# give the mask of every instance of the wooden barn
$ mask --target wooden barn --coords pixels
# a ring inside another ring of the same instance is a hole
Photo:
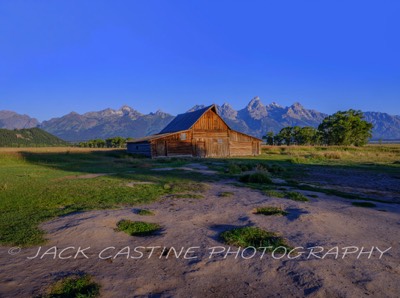
[[[142,154],[153,158],[156,157],[185,156],[208,157],[250,156],[260,154],[261,148],[261,139],[236,131],[230,128],[218,114],[215,104],[211,106],[191,112],[178,115],[158,134],[137,139],[127,142],[127,149],[128,153]]]

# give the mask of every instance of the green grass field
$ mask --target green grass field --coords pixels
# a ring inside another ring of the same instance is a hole
[[[177,199],[185,197],[187,193],[201,192],[205,189],[203,181],[216,181],[220,179],[241,177],[242,169],[254,167],[258,171],[264,170],[274,177],[282,177],[291,181],[294,186],[297,178],[303,176],[311,166],[321,166],[329,168],[359,169],[391,174],[400,179],[400,145],[371,145],[362,148],[344,147],[264,147],[262,155],[255,157],[228,159],[184,159],[174,158],[166,160],[155,160],[131,157],[122,150],[95,150],[75,148],[37,148],[29,149],[5,148],[0,150],[0,243],[4,245],[19,245],[26,246],[39,244],[45,242],[45,236],[39,227],[40,223],[56,217],[83,210],[114,208],[136,205],[153,201],[165,195],[174,195]],[[152,171],[158,167],[177,167],[194,162],[201,162],[218,171],[217,175],[211,176],[175,170],[169,171]],[[246,166],[234,166],[236,173],[229,173],[232,163]],[[272,187],[268,184],[266,190]],[[259,188],[260,184],[253,187]]]
[[[94,209],[116,208],[124,206],[129,206],[153,201],[164,195],[190,191],[197,188],[194,184],[200,182],[206,178],[201,175],[191,174],[190,179],[181,171],[157,172],[150,168],[166,164],[146,159],[135,159],[126,155],[125,151],[72,149],[57,148],[23,150],[19,151],[5,149],[0,151],[0,243],[12,245],[33,245],[42,243],[46,237],[38,227],[40,223],[55,217],[78,211]],[[153,182],[150,184],[137,184],[132,187],[127,184],[132,181],[143,182]],[[167,167],[176,166],[182,163],[170,160]],[[87,174],[110,174],[91,178]]]

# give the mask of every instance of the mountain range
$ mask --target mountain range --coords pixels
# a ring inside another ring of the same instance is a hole
[[[81,141],[90,139],[111,137],[118,136],[135,138],[157,133],[163,129],[175,116],[161,111],[148,114],[143,114],[128,106],[124,106],[117,110],[109,109],[81,114],[74,112],[40,123],[35,119],[9,111],[0,111],[0,127],[8,129],[38,127],[66,141]],[[297,102],[290,106],[284,107],[274,102],[264,106],[259,97],[255,97],[243,109],[235,110],[227,103],[217,107],[219,113],[223,118],[233,129],[259,137],[264,135],[268,131],[278,132],[283,127],[296,125],[317,127],[327,115],[318,111],[307,109]],[[365,120],[374,124],[373,139],[400,139],[400,116],[395,116],[379,112],[364,112]],[[204,108],[204,105],[197,105],[188,111]]]
[[[12,111],[8,111],[4,110],[0,112],[0,128],[7,129],[19,129],[32,128],[37,126],[40,124],[38,120],[27,115],[22,115]]]

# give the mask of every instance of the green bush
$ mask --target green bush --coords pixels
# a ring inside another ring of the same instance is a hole
[[[48,290],[48,294],[42,295],[43,298],[51,298],[55,297],[64,298],[70,298],[74,297],[85,298],[91,298],[98,297],[100,293],[100,286],[91,280],[93,279],[88,275],[78,276],[80,275],[74,275],[62,279],[53,284]]]
[[[242,227],[220,233],[220,237],[225,244],[232,245],[242,247],[247,247],[252,246],[258,249],[263,250],[261,247],[266,247],[271,246],[271,248],[266,251],[271,251],[278,247],[288,247],[284,239],[280,237],[274,233],[263,230],[257,227]]]
[[[243,171],[242,170],[237,164],[231,163],[233,164],[229,164],[227,169],[226,172],[230,174],[239,174]]]
[[[146,209],[140,209],[137,214],[139,215],[146,216],[153,216],[155,215],[154,212],[151,211]]]
[[[272,182],[269,176],[266,172],[257,172],[250,174],[246,174],[240,177],[239,181],[246,183],[256,183],[260,184],[265,183],[272,183]]]
[[[260,214],[268,216],[273,215],[286,215],[289,213],[278,207],[259,207],[255,209],[254,214]]]
[[[230,197],[234,195],[234,193],[232,192],[221,192],[217,195],[220,197]]]
[[[293,192],[286,192],[285,195],[286,198],[291,200],[298,201],[305,201],[303,202],[309,201],[309,199],[301,193],[292,191]]]
[[[138,221],[122,220],[117,223],[117,227],[118,231],[122,231],[132,236],[145,236],[154,234],[157,232],[161,231],[161,226],[155,223],[150,223]]]
[[[266,196],[280,198],[284,198],[285,196],[285,194],[284,193],[273,190],[264,190],[263,192]]]

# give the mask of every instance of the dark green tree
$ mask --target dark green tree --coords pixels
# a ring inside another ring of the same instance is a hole
[[[294,136],[296,144],[301,145],[314,145],[318,144],[318,132],[315,128],[307,126],[295,130]]]
[[[128,140],[122,137],[112,137],[114,138],[110,138],[106,139],[106,143],[108,148],[121,148],[125,147],[125,145],[126,141]]]
[[[293,142],[294,132],[294,128],[292,127],[283,127],[277,135],[277,140],[279,140],[279,144],[281,144],[283,143],[287,145],[288,146],[292,144]]]
[[[332,115],[325,118],[319,126],[317,130],[321,133],[322,142],[327,145],[341,145],[348,146],[352,145],[359,146],[365,145],[371,137],[373,125],[363,119],[363,113],[360,111],[351,109],[347,111],[340,111]]]
[[[262,137],[266,142],[267,145],[274,145],[274,133],[272,131],[268,131],[265,136]]]

